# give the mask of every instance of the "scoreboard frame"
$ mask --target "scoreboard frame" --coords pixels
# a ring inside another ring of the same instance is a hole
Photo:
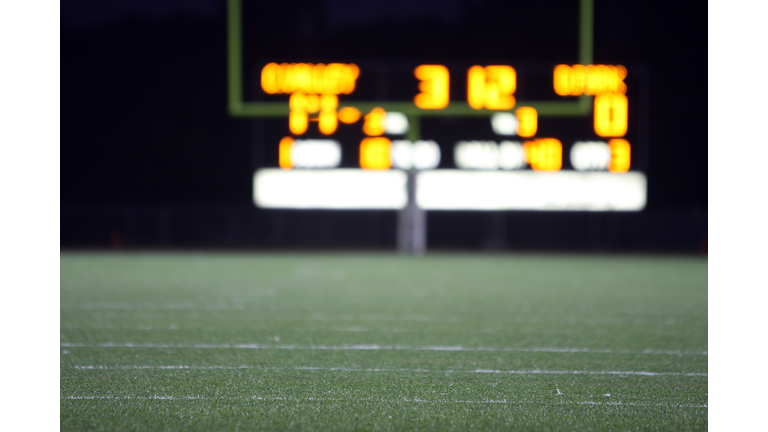
[[[228,26],[228,107],[230,115],[242,118],[287,117],[290,111],[288,102],[258,101],[244,101],[243,94],[242,14],[241,0],[228,0],[227,22]],[[443,109],[420,109],[412,101],[394,102],[379,102],[339,101],[338,108],[352,107],[366,113],[377,107],[387,111],[402,112],[408,116],[409,123],[416,125],[422,116],[491,116],[496,113],[512,111],[504,110],[474,109],[466,102],[451,102]],[[535,108],[539,117],[579,117],[592,115],[592,96],[582,94],[577,101],[526,101],[525,106]],[[593,30],[594,0],[579,0],[579,48],[578,57],[580,64],[588,65],[593,63]],[[419,140],[417,125],[413,134],[409,134],[408,139]]]
[[[429,109],[421,108],[413,101],[380,101],[338,100],[336,109],[354,108],[360,112],[370,112],[375,109],[404,114],[407,118],[409,126],[404,138],[414,143],[421,140],[421,117],[490,117],[500,113],[511,113],[523,107],[533,108],[538,117],[563,118],[591,117],[595,109],[594,96],[583,91],[575,100],[525,100],[510,109],[494,109],[471,107],[469,101],[450,101],[442,108]],[[244,94],[242,0],[227,0],[227,67],[228,111],[232,117],[261,119],[290,117],[291,109],[288,101],[245,101]],[[420,254],[426,250],[426,210],[420,207],[416,185],[418,170],[412,168],[399,172],[391,172],[392,176],[401,176],[406,194],[404,206],[398,206],[397,239],[398,248],[401,252]],[[604,174],[625,176],[624,180],[637,184],[642,184],[642,208],[645,204],[647,192],[646,179],[643,171],[647,171],[648,161],[647,149],[648,72],[642,65],[633,65],[633,74],[639,78],[636,123],[636,136],[640,151],[632,165],[640,165],[641,172],[621,174]],[[579,0],[578,63],[585,66],[593,64],[594,0]],[[283,182],[288,179],[280,173],[280,169],[262,169],[261,174],[261,184],[269,176],[276,176],[271,181]],[[590,182],[596,185],[605,177],[602,173],[580,173],[579,181]],[[565,172],[545,174],[551,180],[559,181],[573,175]],[[356,207],[347,204],[336,207],[322,206],[316,208],[358,209],[369,208],[356,201]],[[535,176],[522,173],[515,175],[515,183]],[[259,169],[254,178],[254,194],[257,196]],[[431,210],[452,209],[435,204],[431,206]],[[282,205],[268,205],[267,208],[295,208]],[[483,209],[482,205],[471,209],[478,210],[499,210],[491,207]],[[547,193],[551,193],[555,184],[549,180],[550,185]],[[439,175],[443,171],[447,174],[451,170],[436,170],[434,174]],[[260,202],[255,198],[257,205],[261,206]],[[364,196],[359,194],[358,201]],[[619,211],[628,209],[614,208]]]

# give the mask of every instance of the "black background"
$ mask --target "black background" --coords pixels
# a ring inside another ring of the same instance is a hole
[[[99,13],[98,1],[62,0],[61,63],[61,169],[62,245],[105,244],[124,228],[106,222],[98,240],[67,215],[107,206],[233,206],[252,207],[252,169],[258,147],[255,121],[230,117],[227,112],[226,26],[224,1],[173,2],[115,2],[124,7]],[[529,61],[578,64],[578,1],[477,1],[449,2],[429,1],[393,2],[390,8],[354,6],[344,1],[292,1],[251,3],[244,0],[245,58],[301,61],[414,60],[424,62],[472,61],[507,64]],[[657,225],[646,221],[655,218],[678,218],[669,226],[683,224],[686,217],[704,221],[696,235],[696,244],[706,236],[707,192],[707,14],[705,6],[679,2],[596,0],[594,22],[594,63],[643,65],[650,77],[649,161],[647,167],[649,190],[645,222],[621,222],[639,227],[638,236]],[[430,244],[452,244],[437,231],[447,215],[430,216]],[[252,209],[271,216],[271,230],[291,224],[290,220],[298,215]],[[388,225],[393,216],[379,214],[361,225]],[[464,237],[478,229],[469,222],[459,224]],[[374,237],[387,237],[394,227],[382,227]],[[570,248],[594,244],[575,240],[565,242]],[[568,216],[575,230],[579,230],[578,216]],[[325,234],[324,244],[334,243],[334,234]],[[184,243],[177,235],[170,245]]]

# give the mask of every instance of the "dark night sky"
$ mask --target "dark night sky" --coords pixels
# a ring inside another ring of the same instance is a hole
[[[175,202],[251,202],[251,122],[228,117],[226,109],[226,50],[225,3],[220,0],[155,0],[98,2],[91,0],[66,0],[61,2],[61,204],[123,202],[146,203]],[[613,64],[644,63],[651,73],[649,208],[707,212],[707,11],[703,3],[695,9],[677,2],[595,0],[595,62]],[[516,18],[525,14],[552,13],[552,22],[576,22],[577,18],[561,2],[521,2],[482,0],[401,0],[373,3],[344,0],[306,1],[260,3],[264,14],[254,22],[260,23],[272,43],[262,51],[265,55],[281,53],[356,58],[418,58],[425,55],[446,60],[491,58],[500,47],[486,41],[497,41],[535,32],[534,24]],[[513,59],[576,62],[575,45],[561,44],[561,51],[552,48],[556,31],[529,38]]]

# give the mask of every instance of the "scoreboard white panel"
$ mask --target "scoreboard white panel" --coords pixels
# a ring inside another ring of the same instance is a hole
[[[404,208],[408,202],[407,189],[407,174],[403,170],[371,171],[359,169],[287,170],[266,168],[258,170],[254,176],[254,201],[257,206],[265,208],[304,209],[371,209],[398,210]]]
[[[625,173],[560,171],[556,172],[510,171],[435,170],[418,173],[416,199],[419,206],[426,210],[523,210],[554,211],[638,211],[645,208],[647,183],[645,174],[638,172]]]
[[[563,171],[555,172],[516,171],[478,171],[443,169],[418,172],[416,176],[415,198],[418,206],[425,210],[484,210],[489,211],[514,210],[555,211],[640,211],[646,206],[647,178],[641,171],[624,173]],[[404,209],[407,203],[407,173],[402,170],[381,171],[356,169],[314,170],[285,170],[268,168],[258,170],[254,177],[254,202],[258,207],[292,209]]]

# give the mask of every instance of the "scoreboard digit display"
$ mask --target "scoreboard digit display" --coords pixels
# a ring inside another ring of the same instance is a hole
[[[499,61],[490,62],[382,61],[338,59],[266,58],[243,65],[243,25],[240,0],[229,0],[229,111],[235,117],[262,118],[268,131],[263,134],[263,161],[254,174],[254,203],[261,208],[302,209],[399,209],[412,226],[424,210],[629,211],[640,211],[646,206],[646,147],[642,130],[643,108],[635,96],[644,91],[644,70],[619,64],[594,64],[592,60],[592,0],[579,0],[579,64]],[[245,82],[250,84],[249,99],[244,98]]]

